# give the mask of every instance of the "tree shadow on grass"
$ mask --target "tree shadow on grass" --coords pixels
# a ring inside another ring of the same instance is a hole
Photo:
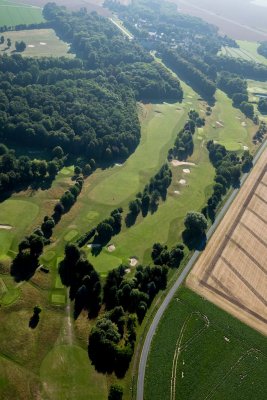
[[[195,250],[202,251],[204,250],[206,246],[207,240],[206,234],[201,233],[192,235],[192,232],[188,230],[184,230],[182,233],[182,236],[184,244],[188,247],[189,250]]]

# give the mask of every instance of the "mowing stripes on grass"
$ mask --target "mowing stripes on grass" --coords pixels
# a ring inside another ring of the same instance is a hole
[[[66,303],[66,295],[62,294],[52,293],[51,298],[52,303],[60,305],[65,305]]]

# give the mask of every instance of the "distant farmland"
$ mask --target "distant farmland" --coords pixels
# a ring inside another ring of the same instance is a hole
[[[187,285],[194,290],[262,333],[267,334],[267,295],[266,291],[267,283],[267,200],[267,149],[265,151],[242,188],[239,194],[193,269],[187,280]]]
[[[261,7],[253,3],[249,0],[226,0],[222,1],[206,0],[170,0],[178,5],[179,10],[186,14],[190,14],[201,18],[219,27],[221,32],[235,39],[249,40],[256,41],[267,40],[266,20],[267,18],[267,7]]]
[[[0,0],[0,26],[14,26],[20,24],[26,24],[39,23],[44,21],[42,14],[42,8],[38,6],[34,6],[29,4],[19,3],[7,0]]]

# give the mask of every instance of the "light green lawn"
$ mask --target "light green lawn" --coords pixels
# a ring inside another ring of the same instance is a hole
[[[267,59],[259,54],[257,50],[260,44],[257,42],[245,41],[241,40],[237,40],[237,42],[240,47],[238,48],[227,47],[227,46],[223,47],[221,51],[218,54],[224,55],[230,57],[243,59],[247,61],[251,61],[267,65]]]
[[[88,359],[88,355],[86,351],[80,347],[73,345],[61,345],[59,346],[55,346],[47,355],[42,363],[40,370],[40,377],[43,383],[42,398],[46,399],[61,400],[71,400],[75,399],[84,400],[92,399],[97,400],[102,400],[107,398],[107,383],[105,375],[96,373],[94,368],[90,363]]]
[[[232,101],[226,94],[219,90],[216,90],[216,102],[207,130],[207,139],[212,139],[225,146],[229,150],[234,151],[243,150],[243,145],[251,148],[253,147],[251,139],[255,128],[252,121],[246,118],[240,110],[232,107]]]
[[[0,26],[14,26],[20,24],[30,24],[43,22],[44,20],[41,7],[36,6],[27,4],[17,3],[14,1],[4,0],[0,0]]]
[[[29,202],[25,200],[21,200],[9,199],[0,204],[0,224],[8,224],[12,226],[12,229],[8,230],[0,229],[0,255],[5,255],[10,248],[16,250],[16,245],[18,242],[18,237],[21,237],[24,233],[26,229],[34,220],[37,216],[39,211],[38,205]]]
[[[0,52],[3,53],[11,54],[15,52],[15,41],[24,41],[27,47],[22,53],[18,53],[23,56],[34,57],[58,57],[62,56],[67,57],[74,57],[73,54],[68,53],[69,49],[69,45],[61,40],[57,37],[55,31],[52,29],[36,29],[32,30],[28,30],[5,32],[3,34],[5,40],[4,44],[0,45]],[[6,42],[7,38],[10,38],[12,44],[10,48],[11,49],[7,49]],[[1,6],[0,11],[1,13]]]
[[[240,41],[240,40],[236,42],[239,44],[241,52],[244,54],[250,55],[250,56],[252,60],[262,64],[267,65],[267,58],[266,58],[258,53],[257,50],[259,46],[259,43],[255,42],[245,41]]]

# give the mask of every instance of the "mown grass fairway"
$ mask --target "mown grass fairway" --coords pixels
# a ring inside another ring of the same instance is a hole
[[[160,400],[164,399],[181,400],[215,399],[219,400],[230,399],[245,400],[266,398],[267,392],[265,381],[265,371],[267,367],[267,348],[265,338],[206,301],[187,289],[183,288],[177,292],[176,297],[171,302],[160,323],[153,340],[146,371],[145,390],[144,400]]]
[[[216,91],[216,103],[211,116],[208,120],[207,135],[207,140],[211,139],[225,146],[227,150],[235,151],[244,150],[244,145],[250,149],[253,150],[252,137],[256,129],[252,121],[245,117],[241,111],[232,107],[232,101],[226,94],[219,90]]]
[[[0,52],[8,54],[16,54],[15,45],[15,41],[24,41],[27,47],[22,53],[18,53],[23,56],[34,57],[58,57],[62,56],[67,57],[74,57],[73,54],[68,53],[69,49],[68,44],[60,40],[56,35],[54,29],[35,29],[33,30],[28,30],[5,32],[3,35],[5,39],[4,44],[0,45]],[[7,48],[6,43],[7,38],[10,38],[12,43],[10,49]]]
[[[14,26],[20,24],[30,24],[43,22],[44,20],[41,7],[36,6],[28,4],[16,3],[16,1],[0,0],[0,26]]]
[[[257,50],[259,46],[259,43],[250,41],[237,40],[237,42],[239,46],[239,48],[234,48],[225,46],[222,49],[219,53],[220,54],[235,58],[239,58],[243,59],[247,61],[251,61],[267,65],[267,59],[258,53]]]

